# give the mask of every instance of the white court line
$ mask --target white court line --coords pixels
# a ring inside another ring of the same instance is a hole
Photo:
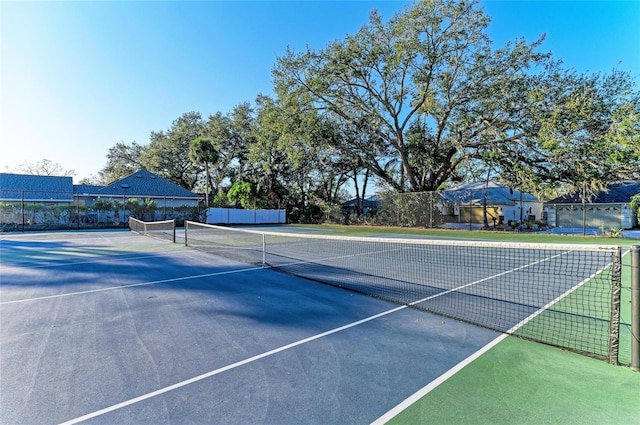
[[[409,308],[409,305],[403,305],[352,323],[300,340],[226,366],[194,377],[140,396],[133,398],[111,406],[59,424],[60,425],[70,425],[79,423],[134,404],[194,383],[247,364],[281,352],[362,324],[404,309]],[[411,304],[420,303],[491,279],[535,265],[562,254],[560,254],[540,260],[488,277],[461,286],[441,293],[436,294],[424,299],[417,301]],[[478,357],[483,349],[489,350],[487,346],[476,353]],[[500,337],[493,341],[494,345],[498,343]],[[508,335],[501,335],[502,339]]]
[[[170,253],[170,256],[179,256],[192,253],[189,251],[158,251],[151,254],[144,254],[140,255],[131,253],[117,254],[109,254],[90,256],[85,257],[71,256],[56,259],[39,261],[30,261],[9,263],[2,266],[6,268],[9,267],[29,269],[56,267],[60,267],[104,262],[112,259],[119,260],[134,260],[157,257],[161,254],[166,253]]]
[[[243,269],[210,273],[206,274],[188,276],[176,278],[166,279],[156,281],[146,282],[102,288],[90,290],[73,292],[32,298],[19,300],[0,302],[0,305],[14,304],[19,303],[35,301],[47,299],[60,298],[70,296],[87,294],[107,291],[141,286],[145,286],[166,283],[215,276],[252,271],[265,268],[261,266]]]
[[[408,408],[471,363],[530,321],[539,315],[547,309],[565,297],[608,268],[610,263],[600,269],[553,300],[511,328],[465,359],[403,401],[392,409],[379,418],[374,421],[371,425],[383,425]],[[545,259],[538,262],[548,261]]]

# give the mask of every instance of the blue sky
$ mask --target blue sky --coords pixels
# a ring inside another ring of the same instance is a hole
[[[368,13],[375,8],[386,18],[406,8],[406,1],[159,1],[51,1],[39,2],[2,0],[0,4],[0,142],[0,171],[46,158],[76,171],[75,182],[98,172],[105,165],[107,150],[118,142],[147,144],[150,131],[166,130],[183,112],[198,111],[205,117],[219,111],[225,113],[241,102],[253,102],[259,93],[270,94],[272,89],[271,70],[277,57],[284,54],[287,44],[300,52],[307,46],[318,49],[355,32],[368,21]],[[530,42],[546,32],[543,51],[550,51],[567,66],[582,72],[608,72],[615,68],[631,72],[640,86],[640,0],[620,1],[494,1],[481,3],[492,20],[489,32],[497,47],[522,36]]]

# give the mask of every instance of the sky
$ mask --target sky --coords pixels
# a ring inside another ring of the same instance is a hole
[[[170,129],[172,122],[185,112],[198,111],[205,118],[218,112],[226,113],[242,102],[253,102],[259,94],[272,94],[271,69],[288,46],[300,52],[307,48],[322,49],[330,43],[354,34],[368,22],[369,13],[376,8],[386,20],[412,3],[398,0],[372,1],[26,1],[0,0],[0,172],[8,172],[27,162],[32,163],[45,159],[58,163],[66,170],[75,170],[74,183],[97,174],[106,164],[107,150],[118,142],[148,144],[150,132]],[[607,73],[615,69],[631,72],[640,89],[640,0],[613,1],[524,1],[491,0],[480,3],[492,20],[488,32],[496,47],[521,38],[531,42],[546,33],[541,51],[550,51],[569,68],[588,73]]]

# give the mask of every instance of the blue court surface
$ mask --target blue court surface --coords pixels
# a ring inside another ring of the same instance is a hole
[[[125,232],[97,232],[8,235],[0,237],[0,424],[56,424],[369,424],[383,417],[395,407],[501,336],[488,330],[260,267],[247,265],[181,246]]]

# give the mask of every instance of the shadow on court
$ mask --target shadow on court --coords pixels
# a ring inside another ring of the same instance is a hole
[[[101,241],[97,236],[81,240],[2,240],[0,248],[2,256],[0,306],[0,424],[57,424],[61,423],[122,424],[207,423],[244,424],[369,424],[496,337],[493,332],[392,304],[370,297],[305,280],[268,269],[246,265],[179,246],[122,233]]]

